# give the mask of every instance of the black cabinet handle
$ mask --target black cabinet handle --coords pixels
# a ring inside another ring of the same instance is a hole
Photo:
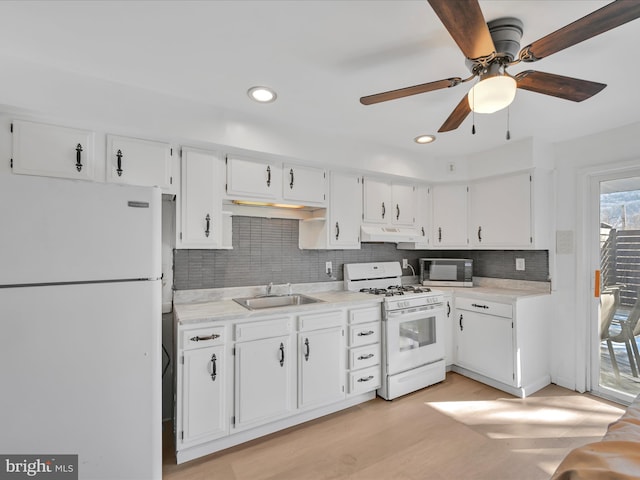
[[[267,174],[267,182],[266,182],[268,187],[270,187],[271,181],[271,171],[270,166],[267,166],[267,170],[266,168]]]
[[[212,370],[211,377],[212,381],[215,381],[216,379],[217,373],[217,369],[216,362],[217,358],[215,354],[212,354],[211,360],[210,360],[212,364]]]
[[[305,345],[305,361],[307,361],[309,360],[310,350],[309,340],[310,339],[306,338],[304,343]]]
[[[339,239],[340,231],[339,224],[340,223],[336,222],[336,235],[335,237],[337,241]]]
[[[366,331],[360,332],[356,335],[358,336],[367,336],[371,335],[375,333],[374,331],[368,330],[370,331]]]
[[[373,355],[375,354],[369,353],[371,354],[363,355],[360,356],[356,359],[360,360],[364,360],[369,359],[375,356]]]
[[[195,336],[190,338],[190,341],[198,342],[201,341],[214,340],[220,337],[220,335],[218,334],[212,334],[208,336]]]
[[[210,226],[211,218],[209,214],[207,214],[205,218],[206,223],[205,236],[208,237],[209,237],[210,233]]]
[[[386,209],[385,204],[383,201],[381,206],[382,208],[382,219],[384,219],[386,213]]]
[[[292,189],[294,184],[294,173],[293,169],[290,169],[290,189]]]
[[[441,242],[442,240],[442,229],[440,226],[438,229],[438,241]]]
[[[396,219],[399,220],[400,212],[399,206],[397,203],[396,207],[396,211],[397,211],[396,215]]]
[[[425,231],[424,227],[421,227],[421,233],[424,238],[425,235]]]
[[[280,348],[279,346],[280,354],[280,358],[279,363],[280,361],[280,366],[283,367],[284,365],[285,357],[284,344],[282,343],[280,343]]]
[[[472,303],[472,306],[476,308],[489,309],[489,306],[487,305]]]
[[[451,306],[449,301],[447,301],[447,317],[449,317],[451,312]]]
[[[482,228],[480,225],[478,228],[478,234],[477,232],[478,240],[480,243],[482,240]]]
[[[463,319],[463,315],[461,314],[460,313],[459,324],[460,331],[463,331],[464,328],[462,323]]]
[[[117,169],[116,169],[118,176],[121,176],[123,172],[122,167],[122,159],[123,155],[121,150],[119,149],[116,154],[117,160]]]
[[[361,378],[356,381],[360,382],[366,382],[371,380],[375,377],[373,375],[369,375],[368,377]]]
[[[83,166],[82,164],[81,157],[81,153],[83,150],[82,144],[78,143],[76,147],[76,168],[78,172],[81,172]]]

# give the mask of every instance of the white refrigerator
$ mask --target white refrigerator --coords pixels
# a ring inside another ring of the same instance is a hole
[[[158,189],[0,173],[0,385],[0,453],[28,455],[77,454],[79,479],[160,479],[162,475],[161,370],[161,200]]]

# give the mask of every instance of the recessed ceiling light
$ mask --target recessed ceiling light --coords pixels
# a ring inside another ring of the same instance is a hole
[[[434,142],[436,138],[434,135],[421,135],[415,138],[414,137],[414,141],[419,144],[426,144]]]
[[[255,86],[250,88],[247,93],[251,99],[261,103],[267,103],[275,101],[277,97],[276,93],[268,87],[260,86]]]

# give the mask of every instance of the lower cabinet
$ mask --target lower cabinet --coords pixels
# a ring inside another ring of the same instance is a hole
[[[478,298],[456,297],[454,322],[456,349],[456,359],[453,366],[453,370],[512,394],[523,398],[550,384],[549,349],[550,338],[549,323],[551,316],[551,294],[543,294],[528,296],[520,296],[507,303]]]
[[[515,386],[515,375],[514,371],[515,359],[513,354],[514,348],[514,331],[511,310],[511,305],[497,305],[490,302],[473,301],[469,303],[465,298],[456,299],[457,347],[457,365],[487,376],[498,381]],[[478,309],[483,308],[491,309],[488,303],[504,315],[480,313],[472,310],[476,304]]]
[[[237,343],[235,349],[236,384],[235,393],[235,428],[240,428],[270,421],[291,413],[294,408],[294,369],[295,355],[291,343],[291,336],[287,335],[241,343]]]
[[[229,381],[229,371],[227,367],[226,335],[224,327],[205,327],[183,332],[178,336],[181,352],[178,357],[176,400],[176,445],[178,450],[193,445],[225,436],[229,434],[229,418],[226,397]]]
[[[376,389],[381,386],[381,309],[378,305],[374,307],[351,309],[348,316],[348,359],[347,382],[349,395],[355,395]]]
[[[380,304],[368,302],[366,308],[338,308],[280,315],[268,315],[246,319],[176,325],[176,354],[181,368],[176,369],[176,458],[179,463],[226,448],[275,431],[352,406],[375,397],[375,391],[380,385],[381,372],[380,359]],[[234,339],[226,338],[232,332]]]
[[[295,408],[295,345],[292,332],[293,322],[291,317],[274,317],[260,321],[239,324],[235,325],[235,374],[234,429],[240,429],[271,421],[291,413]]]

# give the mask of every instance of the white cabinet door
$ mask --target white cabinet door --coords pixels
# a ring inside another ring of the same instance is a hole
[[[430,188],[426,186],[420,186],[416,188],[417,202],[416,223],[416,227],[420,236],[420,245],[430,246],[431,219]]]
[[[331,172],[330,179],[330,192],[328,217],[329,243],[334,248],[360,248],[360,230],[362,211],[362,193],[360,179],[358,175],[346,173]]]
[[[243,198],[250,198],[273,199],[280,197],[282,189],[281,167],[275,162],[268,163],[236,157],[227,156],[227,186],[226,190],[228,195]]]
[[[455,325],[457,341],[456,364],[467,369],[509,385],[515,386],[515,366],[513,324],[511,318],[482,314],[470,311],[456,309]]]
[[[392,184],[391,190],[392,194],[392,202],[391,223],[395,225],[413,226],[415,222],[415,210],[416,206],[415,187],[416,186],[404,184]]]
[[[531,190],[531,174],[527,172],[518,174],[481,180],[472,183],[470,190],[470,233],[472,245],[476,247],[506,247],[513,248],[522,247],[529,248],[533,241],[532,227]]]
[[[229,426],[228,420],[229,416],[226,411],[226,384],[225,346],[216,346],[185,351],[182,372],[181,408],[179,414],[181,418],[181,433],[177,435],[178,449],[182,446],[197,443],[227,435]]]
[[[447,294],[442,298],[444,299],[445,315],[445,361],[448,366],[456,363],[455,354],[455,326],[454,315],[453,294]]]
[[[392,210],[391,187],[390,182],[373,178],[365,177],[363,180],[363,223],[378,223],[383,224],[390,223],[390,219],[393,214]]]
[[[284,164],[283,171],[283,199],[305,205],[324,205],[326,200],[326,175],[323,169],[297,165],[288,164]]]
[[[170,188],[172,183],[171,172],[171,158],[172,150],[170,144],[133,138],[107,135],[107,181],[114,183],[147,186],[156,186],[166,190]]]
[[[240,343],[236,343],[235,364],[236,369],[235,400],[235,428],[242,428],[268,422],[289,414],[295,409],[295,350],[292,346],[291,335],[283,336]]]
[[[345,398],[344,385],[345,372],[344,361],[344,339],[342,326],[327,329],[298,333],[299,371],[299,382],[298,386],[299,402],[299,407],[304,408],[328,404]]]
[[[222,241],[222,215],[221,211],[222,203],[221,188],[219,180],[223,165],[222,158],[214,153],[184,148],[182,153],[181,166],[181,191],[178,197],[177,220],[177,235],[176,248],[220,248]]]
[[[24,121],[14,121],[12,125],[13,139],[12,165],[13,173],[88,180],[94,180],[94,133],[89,131]]]
[[[467,222],[468,200],[468,185],[456,184],[451,185],[439,185],[432,187],[432,203],[433,219],[432,230],[433,234],[432,247],[468,247]]]

